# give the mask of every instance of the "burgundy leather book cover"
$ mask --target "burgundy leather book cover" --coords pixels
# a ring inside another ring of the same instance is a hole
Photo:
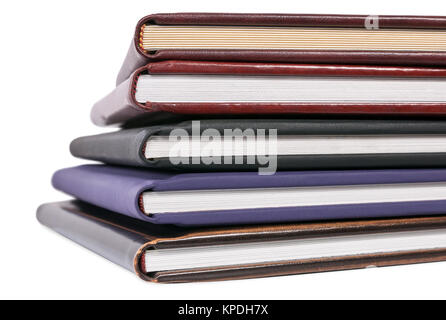
[[[446,52],[426,51],[365,51],[343,50],[216,50],[163,50],[148,52],[140,48],[140,35],[143,26],[148,24],[161,25],[202,25],[225,26],[260,26],[283,27],[322,27],[345,28],[365,28],[369,15],[334,15],[312,14],[247,14],[225,13],[168,13],[149,15],[141,19],[136,26],[134,37],[125,60],[117,78],[117,84],[121,83],[127,79],[133,71],[151,61],[176,59],[183,60],[245,61],[268,61],[301,63],[358,64],[401,65],[414,65],[437,66],[446,65]],[[379,29],[446,29],[446,17],[436,16],[373,16],[379,20]]]
[[[229,62],[179,61],[161,61],[147,64],[134,72],[131,77],[114,89],[111,93],[94,105],[91,115],[92,121],[98,125],[123,124],[149,113],[167,113],[197,115],[241,114],[332,114],[345,115],[364,114],[387,115],[391,114],[404,115],[446,115],[446,103],[440,103],[313,103],[309,102],[265,103],[241,103],[237,102],[225,103],[180,103],[147,102],[143,104],[136,101],[135,96],[137,82],[140,75],[145,74],[208,74],[231,75],[274,75],[340,77],[346,76],[355,77],[411,77],[415,78],[424,77],[432,78],[437,77],[446,77],[446,69],[442,68],[345,65],[316,65],[281,63]]]
[[[151,262],[145,260],[144,252],[149,249],[154,250],[254,242],[261,242],[356,234],[422,230],[446,228],[446,216],[393,219],[380,219],[353,221],[240,226],[211,228],[180,228],[173,226],[163,226],[146,223],[76,200],[68,201],[44,204],[37,210],[37,218],[42,224],[94,252],[136,274],[146,281],[163,282],[182,282],[224,280],[254,278],[364,268],[371,266],[386,266],[439,261],[446,261],[446,250],[442,248],[431,250],[421,250],[327,258],[273,262],[258,264],[165,271],[145,273],[144,265]]]

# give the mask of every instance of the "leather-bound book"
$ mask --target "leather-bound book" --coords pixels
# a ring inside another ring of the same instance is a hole
[[[255,172],[176,173],[154,170],[98,165],[85,165],[59,170],[54,175],[52,181],[55,188],[86,202],[135,218],[153,223],[189,226],[200,225],[231,225],[244,224],[359,219],[383,217],[401,217],[444,214],[446,207],[446,169],[397,169],[375,170],[309,171],[282,171],[269,175],[261,175]]]
[[[117,83],[121,83],[128,78],[133,71],[150,61],[163,60],[265,61],[305,63],[403,65],[426,65],[433,66],[446,65],[446,17],[436,16],[384,16],[350,15],[296,14],[247,14],[225,13],[170,13],[149,15],[141,19],[137,25],[129,51],[117,79]]]
[[[280,63],[228,62],[168,61],[149,63],[132,73],[131,77],[119,85],[108,95],[94,105],[91,114],[92,121],[98,125],[124,124],[144,116],[149,117],[161,114],[202,115],[305,115],[314,114],[347,115],[446,116],[446,68],[373,66],[288,64]]]
[[[223,118],[219,119],[206,119],[128,129],[96,135],[77,138],[70,145],[71,153],[77,157],[111,164],[144,167],[155,169],[194,171],[245,171],[274,166],[278,170],[383,168],[421,168],[444,167],[446,162],[446,122],[442,120],[395,120],[383,119],[379,120],[357,119],[244,119]]]
[[[113,262],[135,273],[145,280],[159,282],[184,282],[241,279],[354,269],[440,261],[446,260],[446,216],[353,221],[243,226],[211,228],[180,228],[173,226],[162,226],[140,221],[77,201],[67,201],[42,205],[38,210],[37,217],[41,223],[77,243]],[[70,277],[83,277],[71,268],[69,258],[65,262]]]

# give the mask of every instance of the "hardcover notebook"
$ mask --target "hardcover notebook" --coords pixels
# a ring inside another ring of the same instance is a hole
[[[77,157],[113,164],[175,170],[209,171],[224,170],[252,170],[269,167],[274,163],[280,170],[311,169],[394,168],[433,167],[443,167],[446,163],[446,122],[438,120],[342,120],[296,119],[292,120],[252,119],[221,119],[215,120],[187,121],[176,124],[130,129],[75,139],[70,146],[71,153]],[[241,161],[236,161],[236,157],[242,157]],[[206,132],[213,133],[207,136]]]
[[[443,214],[446,208],[446,169],[411,169],[328,171],[286,171],[278,172],[273,175],[260,175],[256,172],[188,173],[175,174],[150,170],[98,165],[86,165],[56,171],[51,182],[55,188],[86,202],[135,218],[159,224],[192,225],[219,225],[328,220],[430,215]]]
[[[446,65],[446,17],[432,16],[382,16],[346,15],[284,14],[246,14],[224,13],[170,13],[149,15],[140,20],[136,27],[134,38],[117,79],[117,84],[126,80],[134,70],[152,60],[166,60],[170,59],[187,60],[257,61],[271,61],[305,63],[387,64],[392,65]]]
[[[437,68],[373,66],[312,65],[236,62],[163,61],[149,64],[135,71],[130,78],[122,83],[107,96],[93,106],[91,116],[93,122],[98,125],[121,124],[150,113],[201,114],[370,114],[425,115],[446,115],[446,69]]]
[[[215,228],[183,229],[172,226],[162,226],[146,223],[77,201],[68,201],[41,205],[37,212],[37,218],[43,224],[70,239],[115,263],[135,273],[145,280],[159,282],[184,282],[238,279],[364,268],[372,266],[386,266],[446,260],[446,220],[444,216],[395,219],[273,225]]]

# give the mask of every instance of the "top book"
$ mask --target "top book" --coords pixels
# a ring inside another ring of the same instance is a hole
[[[265,61],[274,62],[397,65],[446,66],[446,17],[434,16],[378,16],[354,15],[278,14],[192,13],[170,13],[168,14],[154,14],[145,17],[138,22],[133,40],[117,79],[117,84],[122,83],[138,68],[151,61],[164,60]]]

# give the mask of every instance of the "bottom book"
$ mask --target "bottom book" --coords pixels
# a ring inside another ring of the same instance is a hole
[[[142,279],[157,282],[180,282],[240,279],[331,271],[440,261],[446,260],[446,216],[401,218],[309,223],[244,226],[240,227],[188,228],[164,225],[157,225],[127,217],[77,200],[45,204],[38,208],[37,217],[40,222],[68,238],[112,261],[138,274]]]

